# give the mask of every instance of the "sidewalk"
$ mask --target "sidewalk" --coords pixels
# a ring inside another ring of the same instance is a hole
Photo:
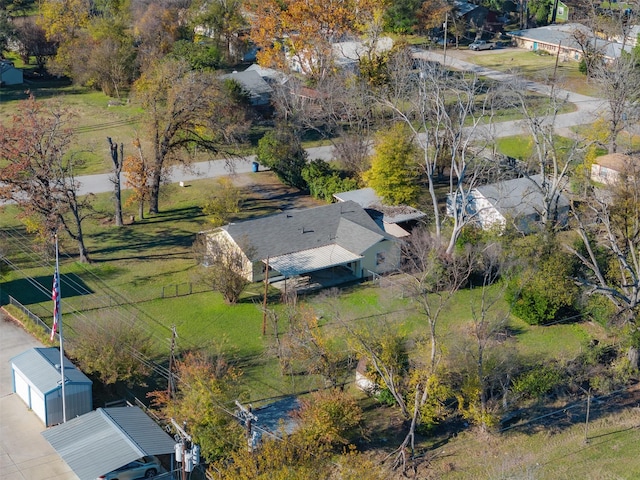
[[[30,348],[43,346],[20,327],[6,319],[0,311],[0,479],[5,480],[79,480],[76,476],[41,434],[45,429],[44,425],[36,415],[28,409],[26,405],[18,395],[12,392],[12,377],[9,359]]]

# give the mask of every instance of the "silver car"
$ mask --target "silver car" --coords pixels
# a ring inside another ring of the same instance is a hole
[[[162,468],[161,464],[155,456],[145,456],[104,475],[98,477],[98,480],[134,480],[142,478],[150,478],[154,477],[161,472]]]

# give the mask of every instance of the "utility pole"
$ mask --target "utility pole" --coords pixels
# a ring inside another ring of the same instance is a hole
[[[187,473],[192,472],[195,467],[200,463],[200,447],[192,443],[192,437],[185,431],[186,423],[185,421],[181,427],[173,418],[169,419],[178,433],[175,437],[176,442],[174,449],[176,460],[181,466],[181,480],[187,480]]]
[[[176,327],[174,324],[172,327],[172,333],[169,362],[168,389],[167,391],[169,399],[172,399],[175,393],[175,385],[173,377],[173,365],[175,361],[175,354],[174,354],[176,342],[177,334]]]
[[[269,258],[267,257],[266,263],[265,278],[264,282],[265,284],[264,288],[263,305],[263,313],[262,332],[262,336],[266,336],[267,316],[267,296],[268,290],[269,268]]]
[[[588,427],[590,411],[591,395],[591,387],[590,387],[587,393],[587,404],[586,411],[585,430],[585,434],[584,443],[587,444],[589,443],[588,436]]]
[[[251,405],[247,408],[242,405],[237,399],[234,403],[239,407],[240,411],[238,415],[244,423],[247,438],[248,446],[248,450],[251,454],[253,452],[254,438],[254,433],[252,429],[252,422],[258,419],[252,412],[252,407]]]
[[[443,62],[443,66],[447,67],[446,66],[446,58],[447,42],[447,38],[448,18],[448,14],[446,14],[445,21],[443,24],[444,32],[444,41]]]

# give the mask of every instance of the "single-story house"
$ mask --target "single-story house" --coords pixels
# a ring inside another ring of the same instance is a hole
[[[0,86],[19,85],[23,83],[23,73],[22,69],[17,69],[11,61],[2,59],[0,62]]]
[[[582,57],[582,49],[576,38],[576,34],[586,39],[603,55],[604,59],[610,61],[620,57],[622,50],[630,52],[632,47],[628,44],[624,45],[620,43],[610,41],[594,36],[592,31],[583,25],[575,23],[564,23],[535,28],[513,31],[508,33],[519,48],[535,51],[544,51],[554,54],[560,54],[560,58],[564,61],[569,59],[579,61]]]
[[[115,407],[111,408],[101,408],[44,431],[42,435],[51,445],[81,480],[93,480],[144,456],[171,455],[175,450],[175,440],[138,407]]]
[[[62,374],[60,370],[60,351],[56,348],[32,348],[10,359],[12,372],[13,390],[42,421],[47,427],[63,423],[62,386]],[[66,418],[70,419],[89,412],[93,409],[92,389],[92,381],[64,357],[65,399],[65,408]]]
[[[484,230],[497,227],[501,229],[505,227],[508,221],[513,222],[517,229],[525,234],[530,233],[539,222],[543,211],[544,199],[541,189],[541,175],[529,176],[477,187],[471,190],[466,208],[470,214],[475,216],[476,220]],[[564,195],[560,194],[557,200],[558,210],[558,221],[561,225],[565,225],[568,219],[569,201]]]
[[[496,11],[491,10],[486,7],[462,0],[453,1],[453,15],[464,20],[467,24],[480,30],[495,32],[502,30],[503,24],[499,19],[499,15]]]
[[[279,70],[271,68],[261,66],[257,63],[253,63],[244,71],[254,71],[258,73],[268,84],[273,85],[280,85],[285,84],[289,80],[289,76],[285,73]]]
[[[385,205],[372,188],[364,188],[345,192],[337,193],[332,196],[340,202],[353,201],[357,203],[364,208],[381,229],[394,236],[400,238],[408,236],[417,222],[427,217],[427,214],[415,208],[405,205],[393,206]]]
[[[251,282],[263,281],[269,266],[269,282],[310,274],[339,267],[349,274],[344,279],[362,279],[397,269],[400,259],[400,251],[396,238],[382,230],[360,205],[351,201],[300,210],[290,210],[277,214],[230,224],[202,234],[206,236],[210,254],[214,254],[216,245],[241,251],[244,261],[243,270],[246,278]]]
[[[616,182],[620,173],[631,160],[629,156],[621,153],[615,153],[597,157],[591,167],[591,179],[596,182],[609,185]]]
[[[269,105],[271,100],[271,96],[273,93],[273,89],[261,75],[256,70],[244,70],[246,71],[239,72],[235,71],[229,74],[225,74],[220,78],[225,79],[231,79],[237,82],[249,96],[250,103],[254,106],[262,106]]]
[[[331,46],[331,58],[334,66],[341,69],[355,71],[359,64],[361,58],[373,47],[365,41],[354,40],[354,41],[333,42]],[[286,51],[287,60],[289,67],[292,71],[305,74],[318,66],[319,60],[316,53],[309,51],[307,52],[298,52],[295,56]],[[390,50],[393,46],[393,40],[389,37],[379,37],[373,49],[378,53],[382,53]]]

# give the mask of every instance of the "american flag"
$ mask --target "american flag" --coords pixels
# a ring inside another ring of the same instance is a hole
[[[60,312],[60,298],[59,277],[59,273],[56,267],[53,280],[52,297],[54,304],[53,323],[52,327],[50,340],[53,341],[58,327],[58,319]]]

